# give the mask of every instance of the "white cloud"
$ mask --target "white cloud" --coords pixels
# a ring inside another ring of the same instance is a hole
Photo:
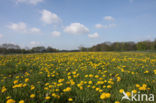
[[[0,38],[4,37],[2,36],[4,35],[0,34]]]
[[[46,24],[57,24],[61,22],[61,19],[56,15],[58,14],[56,14],[44,9],[44,10],[41,11],[42,17],[41,15],[41,20]]]
[[[52,36],[57,37],[58,37],[62,34],[61,33],[57,31],[53,31],[52,34]]]
[[[68,26],[64,28],[64,32],[71,34],[84,34],[89,32],[89,29],[85,26],[83,24],[77,23],[73,23]]]
[[[92,34],[88,34],[88,37],[91,38],[98,38],[99,36],[100,35],[96,32]]]
[[[16,31],[20,31],[25,32],[27,28],[27,26],[24,22],[20,22],[18,23],[12,23],[9,25],[7,27],[12,30]]]
[[[110,24],[102,26],[106,29],[108,28],[112,28],[116,26],[116,24]]]
[[[114,21],[115,19],[111,16],[106,16],[105,15],[104,20],[110,21]]]
[[[96,24],[95,27],[98,28],[103,28],[103,25],[101,24]]]
[[[29,43],[34,46],[35,45],[40,45],[40,42],[32,41]]]
[[[111,28],[116,27],[116,24],[110,24],[104,25],[100,24],[96,24],[95,27],[99,29],[102,28],[107,29]]]
[[[9,25],[7,27],[12,30],[15,31],[23,33],[40,33],[41,30],[38,28],[34,27],[29,29],[29,27],[28,29],[26,23],[22,22],[18,22],[20,23],[12,23]]]
[[[33,28],[32,29],[31,27],[30,32],[35,33],[39,33],[41,30],[35,27]]]
[[[39,3],[45,1],[43,0],[16,0],[16,3],[27,3],[35,5]]]

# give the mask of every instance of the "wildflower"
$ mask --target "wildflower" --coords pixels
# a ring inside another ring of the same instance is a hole
[[[28,85],[25,83],[24,82],[23,87],[26,87]]]
[[[94,76],[91,74],[88,76],[91,78]]]
[[[148,71],[147,69],[144,73],[146,74],[150,72]]]
[[[8,99],[6,103],[15,103],[16,101],[12,99],[9,99],[9,101]]]
[[[3,93],[8,90],[6,88],[4,85],[1,90],[2,94]]]
[[[117,77],[117,82],[118,82],[122,79],[120,77]]]
[[[156,70],[152,70],[154,71],[154,74],[156,74]]]
[[[103,93],[100,95],[100,99],[105,99],[110,98],[111,94],[109,93]]]
[[[141,85],[146,88],[148,86],[145,84]]]
[[[60,83],[64,81],[64,79],[59,79],[58,82]]]
[[[25,82],[28,82],[29,80],[29,78],[27,78],[26,77]]]
[[[18,80],[16,80],[13,82],[14,84],[18,83]]]
[[[99,78],[99,75],[95,75],[95,78]]]
[[[92,81],[89,81],[88,84],[92,84]]]
[[[101,88],[96,88],[96,91],[99,91],[100,89]]]
[[[20,100],[19,103],[24,103],[24,100]]]
[[[139,90],[146,90],[146,87],[139,87]]]
[[[120,89],[119,92],[122,93],[124,92],[124,89]]]
[[[52,97],[49,96],[46,96],[45,99],[48,100]]]
[[[136,90],[132,90],[133,93],[137,93],[137,91]]]
[[[138,84],[136,84],[136,87],[140,87],[140,85]]]
[[[132,94],[130,92],[126,92],[127,96],[130,96]]]
[[[68,98],[68,101],[73,101],[73,99],[72,98]]]
[[[112,88],[112,86],[110,85],[108,85],[107,88]]]
[[[31,94],[30,97],[30,98],[34,98],[35,96],[35,94]]]
[[[31,85],[31,90],[35,89],[35,86],[33,85]]]
[[[62,91],[67,92],[71,91],[71,89],[72,88],[68,87]]]
[[[7,95],[6,99],[10,99],[12,97],[8,96]]]

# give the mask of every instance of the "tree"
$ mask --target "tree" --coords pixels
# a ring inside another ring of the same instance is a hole
[[[30,50],[33,52],[42,52],[46,51],[46,48],[43,46],[36,46],[38,47],[34,47]]]

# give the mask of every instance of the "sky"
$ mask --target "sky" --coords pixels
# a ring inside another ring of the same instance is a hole
[[[122,41],[132,41],[136,42],[144,40],[154,40],[156,37],[156,0],[0,0],[0,44],[5,43],[12,43],[17,44],[24,48],[24,47],[45,46],[50,46],[59,49],[68,49],[66,50],[76,49],[81,46],[89,47],[97,44],[109,41],[111,42]]]

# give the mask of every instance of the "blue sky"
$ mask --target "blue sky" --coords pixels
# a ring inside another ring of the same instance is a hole
[[[116,41],[133,41],[150,40],[154,40],[156,37],[156,0],[1,0],[0,3],[0,44],[5,43],[14,43],[19,45],[22,47],[44,46],[51,46],[60,49],[76,49],[80,46],[86,46],[86,47],[90,46],[107,41],[115,42]]]

